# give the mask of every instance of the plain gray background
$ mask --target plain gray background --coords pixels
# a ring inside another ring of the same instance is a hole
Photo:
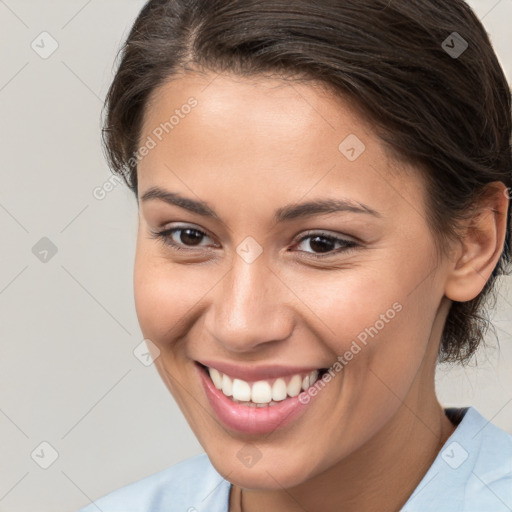
[[[142,340],[134,308],[132,279],[137,213],[135,199],[123,185],[114,188],[100,201],[92,193],[111,178],[100,145],[100,109],[112,75],[116,54],[144,0],[0,0],[2,55],[0,82],[2,185],[0,192],[0,226],[2,233],[0,280],[0,330],[2,342],[0,369],[0,512],[71,512],[114,489],[163,469],[202,450],[152,365],[146,366],[132,353]],[[512,433],[512,331],[510,278],[505,278],[494,317],[501,348],[479,351],[477,368],[439,368],[438,392],[445,407],[473,405],[493,423]],[[511,34],[512,0],[475,0],[470,2],[485,24],[510,82],[512,69]],[[47,59],[40,54],[52,50],[52,44],[59,46]]]

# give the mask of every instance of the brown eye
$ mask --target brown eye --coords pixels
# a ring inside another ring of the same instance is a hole
[[[185,250],[205,247],[205,244],[200,245],[204,238],[210,238],[205,233],[200,230],[189,226],[187,227],[176,227],[167,229],[157,232],[152,232],[151,237],[162,241],[165,245],[177,250]]]
[[[299,241],[299,246],[306,241],[309,241],[304,245],[309,247],[314,252],[310,252],[305,250],[301,251],[307,253],[314,257],[323,257],[323,255],[328,256],[349,250],[358,246],[358,244],[354,241],[345,239],[322,233],[315,233],[302,237]]]
[[[186,229],[178,229],[174,230],[182,233],[178,235],[179,242],[188,245],[198,245],[202,239],[205,235],[197,230],[188,228]]]

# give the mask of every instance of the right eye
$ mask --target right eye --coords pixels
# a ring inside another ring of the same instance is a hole
[[[199,247],[199,248],[204,247],[199,245],[204,237],[210,238],[205,233],[195,228],[188,226],[183,227],[177,227],[169,228],[159,231],[151,232],[151,237],[160,241],[166,245],[176,250],[192,250]]]

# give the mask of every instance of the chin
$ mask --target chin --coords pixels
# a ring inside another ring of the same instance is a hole
[[[267,447],[266,454],[261,452],[261,458],[250,465],[243,462],[244,447],[236,449],[227,461],[226,454],[232,451],[219,449],[218,445],[214,453],[206,451],[216,471],[233,484],[243,488],[257,490],[279,490],[285,488],[292,488],[299,485],[311,477],[310,465],[310,461],[304,460],[303,464],[295,460],[283,460],[282,456],[271,456]],[[253,445],[244,445],[248,447]]]

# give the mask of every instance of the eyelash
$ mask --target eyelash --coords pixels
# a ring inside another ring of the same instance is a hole
[[[319,254],[302,251],[298,252],[305,252],[310,257],[318,259],[327,258],[339,253],[343,252],[347,253],[357,248],[359,244],[354,241],[341,238],[318,231],[313,231],[302,237],[296,242],[297,245],[310,238],[321,237],[334,242],[340,242],[343,246],[337,250],[333,250],[323,254]],[[189,229],[204,236],[208,237],[208,235],[202,231],[192,227],[187,226],[185,227],[176,227],[159,231],[151,231],[150,234],[151,238],[159,241],[166,246],[170,246],[173,250],[182,251],[194,251],[194,248],[187,249],[182,247],[171,239],[172,233]]]

